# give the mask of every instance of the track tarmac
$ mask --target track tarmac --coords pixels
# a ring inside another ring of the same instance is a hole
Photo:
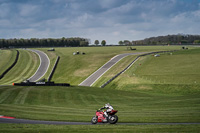
[[[7,123],[22,124],[41,124],[56,125],[94,125],[92,124],[90,123],[92,122],[70,122],[54,121],[50,121],[34,120],[18,119],[1,118],[0,118],[0,123]],[[199,125],[200,123],[117,123],[117,125]],[[104,124],[109,124],[107,123],[97,123],[98,125],[101,124],[101,125]]]

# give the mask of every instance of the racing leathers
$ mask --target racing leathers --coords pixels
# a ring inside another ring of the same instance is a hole
[[[108,113],[112,111],[113,110],[115,109],[110,105],[105,105],[104,107],[100,108],[100,110],[105,109],[107,110],[103,112],[105,113],[104,114],[106,118],[108,117]]]

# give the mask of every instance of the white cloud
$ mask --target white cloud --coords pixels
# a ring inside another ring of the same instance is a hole
[[[37,37],[41,38],[54,37],[69,37],[76,36],[90,38],[93,40],[107,40],[107,43],[118,43],[119,40],[135,40],[153,36],[181,33],[199,34],[200,10],[200,2],[191,1],[168,0],[164,1],[156,0],[100,0],[61,0],[53,0],[47,1],[43,0],[39,1],[30,0],[28,1],[21,2],[15,1],[16,2],[10,1],[9,2],[3,1],[0,5],[0,28],[1,26],[0,36],[12,38],[16,37],[25,38]]]

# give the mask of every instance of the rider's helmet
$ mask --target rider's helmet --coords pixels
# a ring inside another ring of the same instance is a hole
[[[108,103],[104,105],[106,106],[104,107],[109,107],[111,105]]]

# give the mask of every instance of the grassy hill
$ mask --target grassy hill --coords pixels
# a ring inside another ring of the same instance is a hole
[[[15,87],[1,87],[0,92],[0,113],[5,115],[14,116],[18,118],[33,119],[51,120],[74,121],[89,121],[94,114],[97,109],[103,106],[106,102],[112,103],[115,109],[119,110],[119,122],[200,122],[199,101],[200,100],[199,95],[200,92],[195,89],[199,87],[199,85],[188,88],[190,93],[191,94],[182,94],[180,89],[180,93],[173,93],[167,94],[159,92],[160,93],[146,90],[127,91],[110,89],[105,89],[82,87]],[[168,87],[164,87],[165,89]]]
[[[62,57],[52,81],[61,82],[67,82],[75,85],[71,87],[33,87],[3,86],[0,87],[0,115],[6,115],[18,118],[43,120],[66,121],[81,121],[90,122],[91,118],[95,115],[95,111],[109,101],[118,111],[119,122],[137,122],[141,123],[150,122],[154,123],[157,122],[163,123],[170,122],[200,122],[200,102],[199,65],[198,58],[200,53],[198,48],[190,48],[187,50],[176,52],[172,54],[163,54],[159,57],[147,56],[141,58],[128,70],[104,88],[97,87],[122,69],[137,56],[129,56],[123,59],[112,68],[101,78],[94,85],[95,87],[82,87],[76,86],[83,80],[111,58],[116,55],[122,53],[132,52],[134,51],[127,51],[125,47],[93,47],[85,48],[56,48],[56,52],[50,52],[45,49],[39,49],[46,52],[53,63],[58,55]],[[200,125],[111,125],[81,126],[66,126],[44,125],[10,124],[1,124],[0,132],[100,132],[104,131],[115,132],[197,132],[200,130]],[[180,46],[172,47],[163,46],[155,47],[143,47],[136,47],[137,51],[134,52],[168,50],[180,49]],[[19,50],[28,58],[22,59],[27,61],[31,58],[34,57],[34,53]],[[21,68],[21,71],[26,70],[19,64],[12,70],[17,78],[21,74],[17,73],[17,69]],[[85,52],[87,55],[71,55],[75,51]],[[30,63],[24,64],[30,70]],[[37,64],[37,56],[36,56],[35,64]]]
[[[92,87],[0,87],[0,114],[11,116],[18,118],[43,120],[64,121],[81,121],[90,122],[91,117],[95,115],[95,111],[106,103],[109,102],[118,110],[119,122],[134,122],[132,123],[157,122],[163,123],[170,122],[200,122],[200,108],[199,104],[200,98],[199,96],[200,92],[197,90],[200,86],[189,86],[187,93],[183,94],[181,92],[184,86],[179,86],[178,91],[167,94],[162,92],[137,89],[130,91],[116,90],[107,88],[103,89]],[[88,132],[101,131],[113,131],[118,132],[145,131],[143,132],[156,131],[160,132],[167,131],[199,131],[200,126],[186,125],[187,126],[175,125],[172,126],[168,125],[146,125],[141,126],[129,125],[115,125],[114,127],[111,125],[83,126],[71,126],[75,128],[69,130],[69,126],[65,126],[27,125],[19,124],[21,125],[11,124],[8,125],[2,124],[0,131],[13,131],[18,132],[30,130],[35,131],[35,127],[40,131],[52,132],[55,131],[76,131],[82,132],[82,130],[87,130]],[[153,86],[157,89],[168,89],[170,86]],[[172,90],[175,87],[171,86]],[[10,128],[4,128],[10,126]],[[139,88],[143,86],[138,86]]]
[[[14,50],[0,50],[0,76],[9,66],[13,65],[12,64],[15,60],[17,52]]]
[[[168,50],[172,50],[181,49],[181,47],[179,46],[169,46],[171,47],[165,46],[143,46],[133,47],[137,49],[138,50],[134,51],[127,50],[127,47],[123,46],[115,46],[111,47],[80,47],[60,48],[55,48],[55,51],[47,51],[48,49],[46,48],[38,49],[44,51],[50,58],[51,62],[55,62],[56,58],[56,56],[60,56],[61,57],[54,75],[52,79],[52,81],[54,81],[60,83],[67,82],[73,85],[77,85],[79,84],[85,79],[99,68],[113,57],[119,54],[125,53],[138,52],[144,52],[149,51],[147,52],[155,51]],[[77,52],[75,51],[83,52],[87,53],[84,55],[73,55],[73,52]],[[43,77],[47,78],[49,74],[48,73]],[[132,61],[132,58],[131,60],[128,61]]]
[[[25,80],[33,75],[37,69],[39,65],[39,58],[35,53],[25,50],[19,49],[19,57],[18,61],[14,67],[0,80],[0,85],[10,85],[14,82],[21,82]],[[5,57],[3,60],[5,61]]]
[[[129,90],[134,89],[135,84],[136,85],[142,84],[147,87],[146,88],[147,89],[151,89],[151,85],[157,84],[166,85],[170,84],[175,85],[189,85],[200,84],[200,68],[199,70],[200,64],[199,59],[200,53],[200,49],[198,48],[199,49],[186,50],[170,53],[161,54],[161,56],[159,57],[155,57],[151,55],[140,58],[131,68],[117,78],[106,87],[112,87],[118,89],[127,89]],[[99,85],[105,82],[104,77],[103,77],[98,81]],[[111,69],[108,73],[112,73],[113,69]]]

